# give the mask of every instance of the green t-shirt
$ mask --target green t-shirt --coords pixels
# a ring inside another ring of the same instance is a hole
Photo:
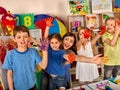
[[[115,46],[110,46],[104,42],[105,40],[109,38],[111,41],[113,37],[114,36],[109,33],[107,31],[102,37],[102,39],[104,43],[104,56],[107,56],[109,60],[108,61],[105,65],[120,65],[120,36],[119,34],[117,42]]]

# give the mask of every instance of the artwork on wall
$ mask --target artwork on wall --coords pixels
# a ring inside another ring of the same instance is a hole
[[[99,16],[94,14],[88,14],[90,15],[86,15],[86,26],[91,29],[98,28],[99,26]]]
[[[70,14],[72,14],[73,16],[73,14],[77,15],[81,15],[90,14],[90,0],[69,0],[69,8]]]
[[[99,13],[110,12],[112,12],[112,0],[92,0],[92,13],[97,13],[95,14]]]
[[[114,0],[114,12],[120,12],[120,0]]]
[[[34,14],[32,13],[33,14],[29,13],[31,14],[20,14],[19,17],[19,23],[20,25],[24,25],[30,29],[35,29],[34,20]]]

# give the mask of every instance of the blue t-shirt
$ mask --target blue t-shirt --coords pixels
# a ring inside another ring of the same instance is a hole
[[[31,88],[35,85],[36,81],[35,70],[35,66],[37,63],[38,65],[41,60],[41,58],[38,53],[36,49],[32,48],[28,48],[25,52],[20,52],[15,49],[12,50],[7,52],[7,55],[6,55],[4,63],[2,67],[5,69],[12,70],[13,72],[13,76],[14,86],[15,90],[27,90]]]
[[[48,62],[47,71],[49,74],[53,74],[59,76],[64,76],[65,74],[65,72],[63,68],[63,62],[67,61],[63,58],[63,56],[65,53],[65,51],[63,50],[52,50],[50,47],[48,50]]]

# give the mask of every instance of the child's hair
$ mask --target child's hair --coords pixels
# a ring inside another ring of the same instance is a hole
[[[116,18],[112,17],[108,17],[105,21],[105,25],[108,20],[111,20],[120,21]]]
[[[76,37],[73,33],[69,32],[70,33],[66,33],[63,37],[62,40],[64,40],[64,38],[69,36],[74,38],[74,43],[73,44],[69,49],[75,52],[75,54],[77,49],[76,48]]]
[[[27,32],[30,37],[29,29],[25,26],[21,25],[20,26],[16,26],[13,31],[13,35],[15,38],[15,35],[19,32]]]
[[[60,48],[61,50],[62,45],[61,47],[62,43],[62,39],[61,35],[57,33],[54,33],[48,36],[49,41],[54,38],[56,39],[61,43]]]

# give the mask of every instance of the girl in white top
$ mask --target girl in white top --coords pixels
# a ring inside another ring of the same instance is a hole
[[[82,27],[78,34],[78,37],[79,39],[77,43],[77,54],[79,55],[83,55],[89,57],[93,57],[94,55],[93,56],[93,51],[92,49],[94,45],[95,45],[97,40],[99,39],[101,35],[99,34],[98,33],[95,37],[94,36],[92,40],[90,40],[91,34],[91,32],[88,28],[84,27],[83,29]],[[97,70],[97,65],[95,64],[89,63],[77,62],[76,67],[76,79],[78,79],[81,85],[81,81],[82,83],[82,84],[88,81],[89,82],[93,81],[95,79],[98,77],[99,77],[98,68]]]

